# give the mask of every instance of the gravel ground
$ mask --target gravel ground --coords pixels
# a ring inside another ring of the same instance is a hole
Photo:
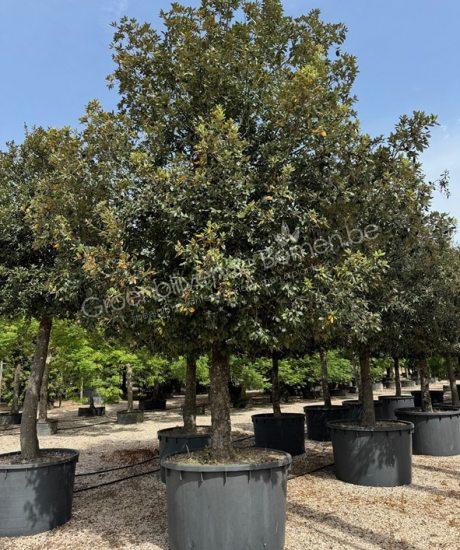
[[[405,549],[460,548],[460,457],[413,457],[413,483],[410,487],[390,488],[368,488],[346,484],[336,480],[333,473],[331,447],[329,443],[308,442],[305,456],[295,458],[288,485],[288,512],[285,550],[326,549]],[[152,473],[100,488],[81,492],[75,495],[72,521],[50,532],[31,537],[0,539],[0,550],[35,550],[49,548],[53,550],[119,549],[168,550],[165,496],[164,488],[157,475]],[[76,418],[76,404],[66,403],[62,408],[53,410],[49,416],[61,419],[59,434],[41,438],[41,447],[65,447],[78,449],[81,453],[77,474],[146,461],[141,465],[104,474],[77,477],[75,488],[79,489],[150,471],[158,468],[156,433],[158,429],[177,425],[181,420],[178,410],[146,413],[146,422],[132,426],[119,426],[113,423],[116,411],[124,405],[107,406],[107,417],[94,419]],[[242,411],[235,411],[232,417],[235,439],[252,432],[251,414],[270,411],[268,404]],[[0,432],[0,453],[19,449],[17,430]],[[306,402],[297,402],[283,406],[286,412],[302,412]],[[198,420],[203,426],[210,423],[210,416],[201,416]],[[178,406],[178,400],[173,400],[167,406]],[[251,444],[250,440],[239,444]]]

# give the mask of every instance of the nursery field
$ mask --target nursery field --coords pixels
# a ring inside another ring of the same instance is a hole
[[[41,447],[73,448],[80,451],[75,488],[73,515],[70,522],[52,531],[29,537],[2,539],[1,550],[59,549],[131,549],[168,550],[168,544],[165,490],[159,476],[157,430],[181,424],[181,397],[168,400],[168,410],[145,413],[145,423],[132,426],[122,426],[115,423],[116,411],[124,408],[124,404],[107,406],[107,415],[96,419],[77,418],[77,404],[65,402],[61,408],[50,411],[50,418],[59,418],[60,428],[57,435],[40,438]],[[460,535],[460,456],[448,457],[413,456],[413,479],[411,485],[391,488],[377,488],[358,486],[338,481],[334,475],[331,443],[317,443],[306,440],[306,454],[294,458],[288,482],[288,503],[285,550],[345,548],[356,549],[396,549],[457,548]],[[238,446],[253,445],[251,415],[257,412],[270,412],[270,404],[264,404],[232,413],[233,437]],[[0,452],[18,450],[18,429],[11,429],[0,432]],[[283,406],[284,412],[303,412],[303,406],[313,401],[296,401]],[[198,416],[198,424],[210,424],[210,416]],[[97,470],[112,470],[94,475]],[[391,393],[385,390],[380,395]]]

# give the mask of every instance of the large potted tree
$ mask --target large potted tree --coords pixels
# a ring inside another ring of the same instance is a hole
[[[399,419],[408,420],[414,423],[415,429],[413,441],[414,454],[445,456],[460,454],[460,409],[453,407],[437,407],[438,403],[433,400],[429,389],[430,373],[427,358],[430,354],[437,352],[450,354],[456,351],[458,343],[458,326],[459,280],[457,250],[452,248],[452,237],[455,227],[452,220],[442,215],[432,213],[427,219],[425,230],[421,236],[417,255],[408,260],[407,271],[418,283],[410,288],[411,306],[411,320],[407,324],[407,344],[412,355],[416,357],[421,383],[421,401],[412,409],[397,410],[396,414]]]
[[[0,455],[0,493],[9,496],[0,502],[0,536],[29,535],[54,528],[70,519],[74,476],[78,453],[68,449],[40,449],[37,434],[37,412],[43,376],[45,370],[53,317],[73,312],[78,301],[80,270],[70,259],[68,249],[63,249],[49,240],[46,211],[52,187],[61,174],[58,157],[70,160],[74,151],[79,149],[79,140],[68,130],[44,130],[39,128],[27,134],[22,145],[9,144],[6,151],[0,153],[0,282],[2,289],[0,297],[0,310],[4,315],[21,313],[39,320],[29,378],[26,387],[20,431],[20,451]]]
[[[425,182],[417,157],[428,144],[429,131],[436,119],[423,113],[416,113],[411,117],[402,117],[395,130],[386,140],[380,139],[373,143],[365,140],[362,147],[357,147],[355,182],[368,191],[359,203],[356,215],[368,223],[380,224],[378,235],[373,239],[361,240],[359,247],[366,257],[381,257],[384,269],[373,278],[369,276],[364,284],[357,284],[349,296],[354,307],[341,307],[339,324],[351,349],[357,349],[359,353],[362,404],[363,412],[359,422],[334,421],[329,424],[332,436],[336,474],[339,479],[356,484],[378,486],[391,486],[409,484],[411,480],[411,464],[413,423],[406,421],[394,420],[376,421],[373,399],[370,360],[372,352],[379,352],[383,346],[382,325],[383,315],[390,305],[400,298],[400,277],[396,252],[398,248],[397,243],[405,236],[416,240],[423,229],[430,196],[430,185]]]
[[[284,16],[280,1],[267,0],[261,4],[238,0],[230,2],[203,1],[197,9],[176,4],[164,15],[165,33],[161,36],[149,26],[125,19],[118,25],[113,46],[116,66],[112,80],[122,94],[120,105],[131,127],[138,132],[137,172],[140,187],[125,243],[143,266],[150,266],[154,277],[144,279],[145,287],[162,289],[153,293],[156,326],[167,334],[170,320],[178,313],[199,323],[199,349],[210,353],[210,390],[212,433],[210,450],[165,458],[170,546],[175,550],[194,546],[201,549],[257,547],[283,548],[286,495],[286,476],[291,457],[282,452],[259,449],[239,450],[232,447],[228,388],[231,354],[242,350],[252,354],[253,347],[280,350],[287,346],[272,345],[272,327],[263,317],[267,302],[276,307],[279,297],[268,289],[278,289],[290,270],[304,275],[296,283],[303,289],[306,270],[313,260],[307,251],[297,260],[282,264],[277,254],[290,252],[276,241],[283,222],[292,229],[298,227],[305,250],[311,237],[323,226],[323,204],[333,209],[337,199],[336,170],[342,148],[356,131],[350,90],[355,72],[354,59],[339,52],[344,39],[344,27],[322,23],[316,11],[298,20]],[[304,322],[301,303],[289,298],[291,310],[283,312],[290,326]],[[327,55],[333,44],[338,55],[332,59]],[[282,288],[282,298],[291,293]],[[303,294],[293,288],[293,296]]]

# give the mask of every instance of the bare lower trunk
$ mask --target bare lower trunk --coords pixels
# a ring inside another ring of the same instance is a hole
[[[133,403],[133,381],[132,383],[133,372],[132,365],[127,363],[126,368],[126,382],[127,398],[127,402],[128,412],[133,412],[134,408]]]
[[[212,351],[210,371],[210,385],[211,417],[212,431],[211,446],[213,455],[218,459],[225,460],[230,459],[232,455],[230,406],[229,386],[230,374],[230,368],[229,357],[225,350],[218,344],[214,344]]]
[[[324,403],[326,407],[331,407],[331,398],[329,388],[328,364],[327,357],[327,352],[322,348],[320,348],[319,353],[320,357],[321,369],[321,373],[322,391],[323,395]]]
[[[351,360],[352,370],[354,374],[356,382],[358,398],[359,401],[362,401],[362,389],[360,371],[359,365],[357,363],[355,356],[353,356]]]
[[[22,369],[22,365],[19,361],[15,366],[13,380],[13,392],[11,410],[12,413],[15,414],[19,413],[20,405],[19,407],[20,390],[20,386]]]
[[[281,415],[280,396],[279,371],[279,355],[276,351],[272,355],[271,384],[272,382],[272,403],[274,415],[277,416]]]
[[[48,394],[49,376],[50,362],[48,358],[45,364],[45,368],[43,373],[41,386],[40,393],[39,404],[38,417],[40,421],[47,421],[48,403]]]
[[[196,432],[196,362],[195,358],[191,356],[186,356],[186,379],[185,396],[183,410],[183,420],[185,431],[191,433]]]
[[[43,316],[40,320],[34,355],[32,362],[30,375],[27,384],[23,408],[20,436],[21,452],[23,460],[32,460],[38,458],[40,452],[38,443],[36,422],[39,397],[43,374],[45,368],[52,323],[52,318],[48,316]]]
[[[80,401],[83,401],[84,393],[84,382],[82,377],[80,380]]]
[[[448,372],[449,381],[451,390],[452,400],[452,405],[460,406],[460,401],[456,381],[456,375],[454,365],[454,358],[450,354],[446,356],[446,361]]]
[[[360,364],[360,372],[362,393],[361,398],[363,407],[362,426],[375,426],[375,413],[373,399],[372,381],[370,369],[370,354],[368,350],[363,350],[360,354],[359,360]]]
[[[399,397],[400,396],[402,395],[401,381],[400,377],[399,358],[394,356],[393,361],[394,378],[395,382],[395,395]]]
[[[2,359],[0,362],[0,403],[1,401],[2,392],[3,376],[4,362]]]
[[[420,376],[421,390],[421,401],[422,411],[427,412],[431,412],[433,411],[430,393],[429,387],[430,379],[430,375],[427,361],[425,357],[421,357],[418,363],[418,368]]]

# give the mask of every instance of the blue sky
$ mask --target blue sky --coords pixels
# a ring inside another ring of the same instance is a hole
[[[354,89],[359,98],[358,108],[364,129],[374,134],[388,132],[400,114],[418,109],[438,114],[440,125],[433,134],[432,148],[424,157],[426,172],[434,179],[446,168],[451,172],[451,198],[436,196],[434,207],[450,212],[460,219],[460,32],[460,1],[452,0],[284,0],[288,14],[296,15],[316,7],[321,8],[325,20],[345,22],[349,30],[346,48],[358,57],[360,72]],[[112,32],[110,22],[125,14],[159,25],[158,12],[170,4],[170,0],[0,0],[0,148],[9,139],[21,140],[24,124],[50,126],[75,125],[89,99],[98,97],[107,109],[116,105],[116,94],[106,88],[105,77],[112,70],[111,56],[108,47]],[[187,4],[197,4],[198,0],[183,0]]]

